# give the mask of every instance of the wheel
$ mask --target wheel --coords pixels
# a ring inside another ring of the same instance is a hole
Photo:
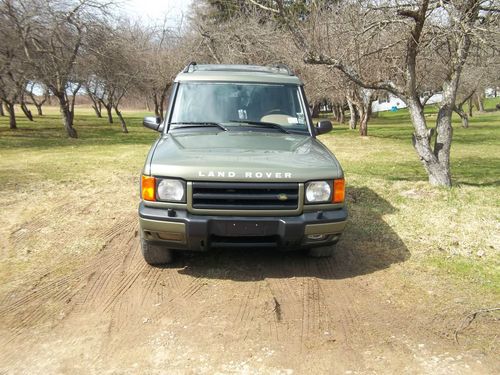
[[[307,252],[308,256],[317,258],[324,257],[332,257],[335,251],[335,245],[327,245],[329,246],[318,247],[312,248],[307,250]]]
[[[173,251],[164,247],[160,245],[152,244],[141,237],[141,248],[142,254],[146,262],[151,265],[157,265],[168,264],[173,261]]]

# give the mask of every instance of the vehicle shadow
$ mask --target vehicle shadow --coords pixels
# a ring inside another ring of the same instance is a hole
[[[328,279],[343,279],[371,273],[388,267],[393,264],[406,261],[410,256],[408,249],[393,229],[384,220],[382,216],[393,213],[397,210],[388,202],[370,189],[365,187],[351,187],[347,192],[349,215],[349,223],[340,241],[336,246],[336,254],[331,258],[310,258],[301,252],[281,252],[271,249],[255,249],[215,250],[205,253],[184,254],[180,255],[174,267],[179,267],[179,273],[196,277],[220,279],[229,279],[237,281],[252,281],[270,278],[313,277]]]

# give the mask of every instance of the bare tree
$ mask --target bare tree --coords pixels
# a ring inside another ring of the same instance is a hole
[[[18,94],[18,90],[13,90],[9,88],[10,84],[5,77],[0,76],[0,98],[9,116],[9,125],[10,129],[17,129],[17,124],[15,112],[15,104],[17,100]]]
[[[19,101],[20,107],[22,111],[26,117],[29,121],[34,121],[33,115],[30,109],[28,108],[25,96],[26,95],[26,91],[22,88],[20,89]]]
[[[92,107],[96,114],[97,118],[102,118],[102,103],[99,99],[99,95],[98,94],[99,90],[99,86],[97,82],[96,78],[93,74],[89,74],[89,75],[85,84],[85,89],[89,98],[91,99],[92,103]]]
[[[152,78],[148,59],[151,48],[152,40],[155,36],[148,29],[137,23],[132,23],[122,18],[117,25],[109,24],[94,25],[89,38],[89,49],[90,55],[87,59],[89,68],[87,83],[87,91],[94,99],[94,108],[97,114],[98,102],[106,109],[109,122],[113,124],[112,109],[119,119],[123,132],[128,133],[126,122],[120,110],[120,105],[125,96],[132,94],[135,90],[143,92],[144,88],[150,89],[149,83],[154,79],[162,85],[170,84],[172,77],[161,75]],[[159,58],[156,64],[169,64]],[[163,110],[163,103],[158,106]],[[106,38],[101,37],[106,34]]]
[[[163,120],[168,95],[173,81],[176,75],[189,60],[194,58],[193,53],[193,47],[188,37],[182,37],[182,24],[177,28],[168,27],[165,19],[162,24],[153,27],[149,30],[144,30],[145,47],[142,53],[142,81],[141,86],[142,90],[149,93],[149,97],[152,101],[155,115]]]
[[[283,28],[283,24],[274,21],[269,16],[267,7],[262,8],[258,2],[253,2],[233,0],[221,2],[217,1],[206,0],[196,4],[194,13],[192,27],[198,35],[201,47],[205,47],[206,57],[210,61],[217,63],[234,63],[271,65],[278,63],[286,63],[304,81],[308,99],[314,118],[319,115],[320,104],[330,103],[335,118],[340,122],[344,122],[344,107],[346,103],[346,96],[355,90],[355,99],[362,115],[363,126],[360,127],[361,134],[367,135],[367,123],[371,112],[370,91],[357,88],[338,72],[325,66],[306,64],[301,55],[296,50],[293,39]],[[306,8],[297,3],[293,6],[296,17],[303,17]],[[353,113],[351,119],[359,119],[356,115],[355,104],[351,102]]]
[[[17,129],[17,123],[15,111],[15,106],[24,90],[26,82],[26,65],[23,57],[24,53],[14,31],[14,23],[9,14],[9,3],[5,0],[1,0],[0,5],[0,40],[3,40],[0,44],[0,100],[3,104],[9,116],[9,125],[10,129]]]
[[[78,67],[84,46],[88,25],[102,18],[107,5],[93,0],[70,0],[66,1],[40,0],[19,1],[9,0],[3,0],[6,5],[8,16],[14,25],[18,40],[23,47],[26,59],[36,74],[36,81],[45,85],[58,100],[64,126],[69,137],[77,138],[77,132],[73,126],[75,97],[81,85],[81,77],[78,77]]]
[[[429,182],[434,185],[451,186],[450,159],[452,132],[451,116],[455,106],[456,97],[462,71],[474,43],[482,43],[491,35],[489,27],[498,27],[498,9],[489,9],[492,2],[488,0],[454,0],[448,1],[418,0],[402,3],[387,1],[376,2],[362,1],[323,7],[314,2],[309,5],[309,13],[306,23],[290,15],[288,2],[277,0],[265,4],[251,0],[264,8],[269,8],[272,13],[277,14],[293,36],[297,46],[304,52],[304,58],[308,63],[326,65],[339,70],[358,85],[366,89],[387,91],[401,98],[408,106],[414,130],[413,145],[429,177]],[[429,128],[423,112],[422,93],[430,89],[441,89],[443,97],[434,128]],[[372,64],[369,72],[356,62],[369,60]],[[434,82],[429,82],[425,75],[428,70],[434,70]],[[348,52],[351,44],[355,46],[350,50],[363,52],[357,56]],[[324,35],[328,39],[329,43],[323,43]],[[377,69],[377,61],[382,69]]]
[[[43,116],[43,112],[42,107],[47,102],[49,95],[48,89],[40,85],[35,82],[28,82],[26,90],[27,95],[31,98],[32,104],[36,107],[38,116]],[[39,94],[41,90],[41,95],[37,95],[37,91]]]

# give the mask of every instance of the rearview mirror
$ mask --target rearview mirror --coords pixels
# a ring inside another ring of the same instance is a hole
[[[316,133],[317,135],[324,134],[330,132],[333,128],[331,121],[327,120],[323,120],[319,121],[316,127]]]
[[[158,117],[151,116],[149,117],[145,117],[143,121],[143,126],[150,129],[157,131],[160,131],[161,119],[162,118]]]

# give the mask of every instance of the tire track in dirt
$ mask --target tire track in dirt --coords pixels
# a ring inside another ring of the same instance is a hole
[[[81,268],[66,276],[60,277],[54,280],[50,278],[51,271],[44,270],[37,276],[32,277],[37,280],[28,293],[23,296],[19,297],[11,293],[4,296],[0,305],[4,307],[0,309],[0,316],[5,313],[11,313],[17,309],[24,306],[32,301],[47,297],[47,294],[52,294],[55,289],[58,289],[72,280],[77,279],[88,274],[88,270],[108,263],[106,258],[112,258],[112,254],[104,254],[93,262],[91,261]],[[109,229],[99,233],[94,237],[104,242],[102,249],[106,247],[110,247],[110,243],[116,236],[128,233],[137,228],[137,223],[135,218],[129,218],[115,224]],[[59,268],[63,269],[69,267],[73,261],[69,260],[64,263],[59,264]],[[66,206],[63,204],[61,207]]]
[[[29,327],[42,324],[49,321],[55,327],[59,322],[59,317],[64,317],[78,305],[78,297],[90,281],[96,269],[110,267],[119,260],[114,253],[105,251],[95,257],[84,266],[65,276],[52,279],[47,273],[43,274],[39,282],[35,282],[35,287],[29,290],[22,296],[15,299],[11,297],[11,301],[5,301],[0,308],[0,318],[8,329],[9,333],[0,339],[4,345],[19,337]],[[134,232],[130,232],[130,228],[137,227],[136,223],[132,224],[132,219],[124,222],[122,226],[126,232],[124,233],[114,229],[103,236],[107,243],[107,247],[112,248],[114,240],[118,237],[126,238],[117,242],[120,244],[134,241]],[[59,311],[59,315],[55,315]]]
[[[75,226],[71,226],[62,228],[58,227],[58,223],[74,220],[77,216],[84,216],[95,203],[95,201],[87,202],[82,205],[74,202],[66,201],[56,205],[50,209],[46,209],[39,212],[33,213],[34,219],[26,221],[10,232],[8,244],[10,248],[14,249],[15,255],[32,253],[31,246],[41,241],[47,241],[46,231],[48,231],[50,240],[54,245],[71,243],[75,235]]]
[[[306,278],[303,283],[302,298],[302,304],[303,310],[301,330],[301,341],[303,345],[305,340],[309,340],[317,336],[319,336],[321,328],[321,323],[320,319],[322,310],[321,307],[323,297],[320,292],[318,281],[314,278]]]
[[[258,308],[258,303],[262,290],[262,286],[261,282],[256,281],[241,286],[241,288],[245,287],[245,291],[237,301],[238,307],[234,316],[233,321],[234,327],[239,337],[243,337],[243,341],[246,341],[252,329],[251,325],[255,320],[256,315]]]
[[[327,259],[318,259],[315,263],[319,277],[319,286],[323,292],[323,296],[327,296],[325,303],[331,317],[336,317],[332,324],[334,339],[340,343],[344,349],[345,355],[349,363],[356,364],[356,368],[362,372],[365,368],[364,359],[360,349],[368,347],[372,344],[371,334],[364,329],[364,321],[361,317],[357,309],[357,302],[354,293],[358,292],[360,288],[355,280],[338,277],[340,273],[337,265],[332,258]],[[377,306],[377,301],[366,301],[370,297],[363,293],[364,306]]]
[[[62,220],[73,215],[72,210],[68,210],[68,202],[58,204],[49,210],[46,210],[36,214],[36,218],[32,220],[26,221],[14,230],[11,233],[9,237],[11,243],[16,243],[21,242],[43,230],[47,225],[47,217],[52,217],[56,213],[59,220]]]
[[[283,256],[273,260],[266,265],[266,273],[272,277],[265,277],[265,282],[270,295],[271,307],[269,310],[269,324],[274,326],[276,333],[276,341],[281,342],[286,341],[288,345],[293,345],[300,348],[300,341],[299,328],[302,319],[301,294],[300,292],[302,279],[294,276],[298,274],[297,269],[298,264],[294,262],[294,257]]]
[[[330,296],[334,296],[334,300],[329,300],[328,305],[336,315],[340,315],[344,318],[341,321],[342,332],[344,332],[343,339],[344,344],[350,346],[355,346],[360,343],[367,345],[370,337],[363,327],[363,322],[356,307],[357,303],[354,293],[359,291],[360,289],[355,280],[349,279],[342,279],[338,277],[339,273],[333,259],[326,259],[323,261],[317,261],[318,274],[320,275],[320,284],[326,295]],[[378,301],[366,301],[368,305],[376,306]],[[363,293],[363,298],[366,300],[368,296]]]
[[[96,307],[101,313],[101,319],[108,319],[108,325],[106,334],[102,340],[98,357],[104,361],[120,347],[127,345],[130,339],[127,332],[147,330],[151,323],[158,324],[161,319],[166,318],[171,320],[182,319],[184,323],[196,321],[200,314],[189,301],[207,284],[206,279],[200,277],[178,276],[179,268],[155,268],[146,264],[142,258],[138,242],[134,246],[130,247],[121,266],[111,282],[114,287],[102,292],[105,297],[98,300]]]

